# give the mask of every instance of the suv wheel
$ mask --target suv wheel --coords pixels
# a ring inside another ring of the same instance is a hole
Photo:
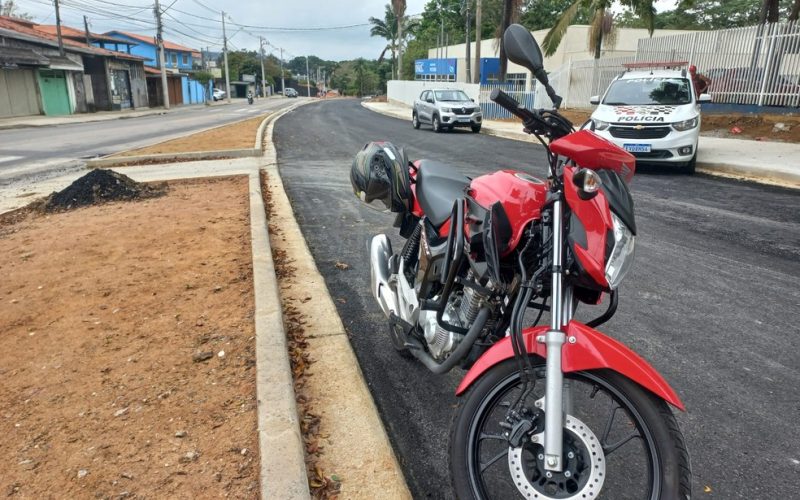
[[[479,133],[481,129],[481,124],[475,124],[471,126],[471,129],[473,133]]]
[[[412,116],[412,125],[414,129],[418,129],[420,128],[420,124],[417,113],[415,111]]]
[[[437,115],[434,115],[432,121],[432,128],[435,133],[439,133],[443,131],[441,124]]]
[[[692,158],[682,169],[684,174],[689,175],[693,175],[696,170],[696,165],[697,155],[696,151],[694,155]]]

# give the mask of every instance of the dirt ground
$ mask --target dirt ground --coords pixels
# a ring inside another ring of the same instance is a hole
[[[701,131],[702,135],[727,138],[789,142],[800,143],[800,115],[757,115],[735,114],[724,115],[710,114],[704,114],[702,118]],[[590,118],[591,111],[579,110],[561,110],[560,112],[569,119],[578,127]],[[788,131],[773,131],[777,123],[783,123],[788,127]],[[736,134],[730,130],[736,127],[742,131]]]
[[[258,127],[269,114],[265,114],[258,117],[242,121],[236,123],[150,146],[120,153],[112,156],[132,156],[200,151],[210,151],[253,148]]]
[[[0,318],[0,494],[15,498],[255,498],[258,494],[258,467],[252,270],[247,182],[246,178],[171,182],[167,196],[134,202],[117,202],[45,216],[32,214],[0,229]]]

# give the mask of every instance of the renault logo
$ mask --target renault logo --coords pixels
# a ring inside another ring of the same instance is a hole
[[[466,109],[465,108],[461,108],[461,113],[464,114],[466,113]]]

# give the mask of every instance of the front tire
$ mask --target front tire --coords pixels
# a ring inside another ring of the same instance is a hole
[[[695,153],[691,160],[684,166],[682,170],[684,174],[689,175],[693,175],[696,171],[696,166],[697,154],[695,151]]]
[[[412,125],[414,129],[419,129],[420,127],[420,122],[418,116],[416,112],[414,112],[412,116]]]
[[[443,129],[439,118],[438,115],[434,115],[432,121],[432,128],[435,133],[439,133],[443,131]]]
[[[518,367],[514,359],[509,359],[492,368],[478,380],[460,400],[450,441],[450,467],[454,490],[459,499],[535,498],[542,500],[578,497],[582,493],[588,498],[600,497],[613,499],[660,500],[689,499],[691,494],[691,473],[688,453],[676,421],[666,403],[635,383],[610,370],[602,370],[565,374],[571,388],[573,410],[569,412],[596,434],[605,460],[606,474],[601,490],[586,495],[587,483],[578,484],[592,470],[593,456],[583,461],[584,452],[572,446],[578,441],[565,433],[565,455],[568,449],[575,450],[573,463],[583,467],[568,480],[546,479],[536,458],[542,448],[526,437],[522,445],[526,457],[521,471],[517,466],[512,476],[509,458],[520,448],[512,448],[503,436],[507,429],[499,425],[511,404],[521,392]],[[526,408],[534,408],[533,402],[544,394],[544,359],[532,358],[536,380],[534,393],[522,404]],[[607,399],[612,402],[611,425],[618,412],[631,419],[632,423],[622,423],[621,439],[602,422],[609,419],[600,414]],[[583,395],[587,401],[597,407],[595,412],[587,412],[580,404]],[[641,434],[612,449],[627,434],[635,431]],[[629,453],[640,448],[645,451],[639,461]],[[594,401],[601,390],[601,398]]]
[[[472,125],[471,128],[472,132],[477,134],[478,133],[480,132],[481,128],[481,124],[475,124],[477,125]]]

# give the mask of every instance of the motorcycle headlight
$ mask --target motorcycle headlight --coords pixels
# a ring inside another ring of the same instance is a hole
[[[608,122],[596,119],[592,119],[595,125],[595,130],[599,130],[602,131],[608,129],[610,125],[610,123]]]
[[[609,286],[612,290],[617,288],[632,265],[634,259],[635,237],[628,227],[612,212],[613,229],[613,233],[615,240],[614,246],[605,268],[605,276]]]
[[[677,122],[672,124],[673,128],[678,131],[686,131],[697,127],[698,123],[698,116],[693,118],[685,121]]]

